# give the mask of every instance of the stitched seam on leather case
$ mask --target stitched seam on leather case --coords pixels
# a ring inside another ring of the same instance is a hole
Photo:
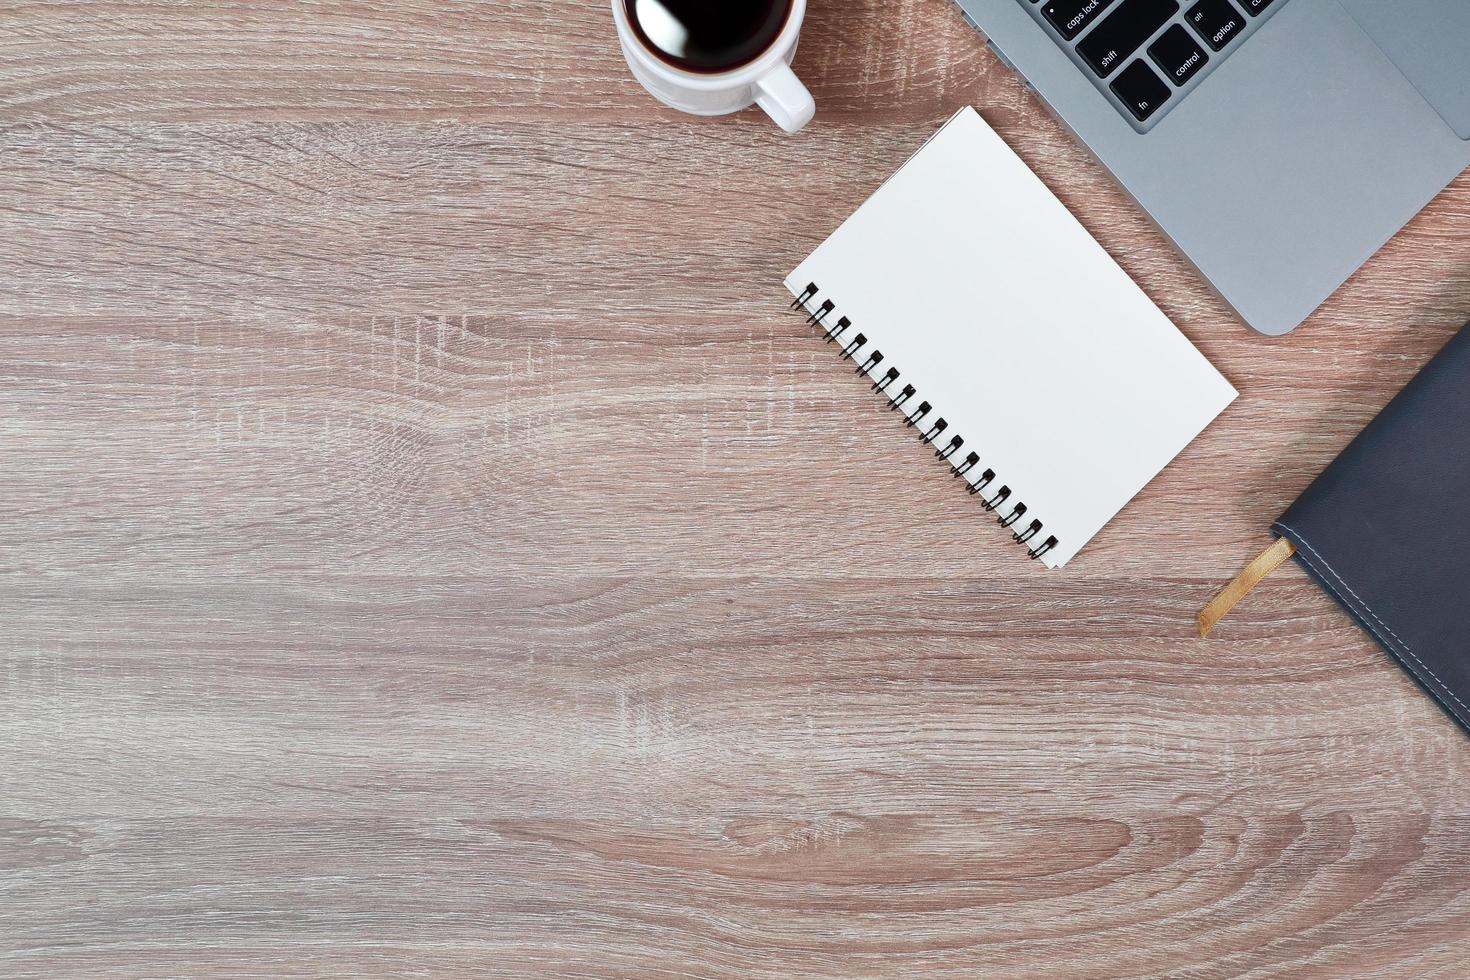
[[[1427,672],[1434,682],[1433,686],[1461,707],[1470,712],[1470,707],[1455,694],[1422,659],[1417,656],[1409,645],[1387,625],[1314,547],[1296,530],[1278,522],[1278,526],[1292,534],[1317,560],[1334,579],[1356,600],[1355,605],[1361,607],[1390,637],[1385,637],[1372,623],[1368,624],[1373,633],[1386,645],[1401,649]],[[1470,725],[1470,720],[1452,705],[1447,705],[1450,711],[1463,722]],[[1429,683],[1412,664],[1404,663],[1422,682]],[[1344,598],[1338,591],[1339,598]]]

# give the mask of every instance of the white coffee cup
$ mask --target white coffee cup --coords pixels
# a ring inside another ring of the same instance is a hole
[[[684,70],[665,60],[644,44],[629,22],[624,0],[612,0],[613,13],[622,50],[630,69],[641,84],[660,101],[673,108],[697,115],[723,115],[757,104],[786,132],[795,134],[814,116],[815,104],[810,93],[790,68],[806,9],[806,0],[792,0],[783,28],[773,42],[753,60],[728,71],[716,73],[698,73]]]

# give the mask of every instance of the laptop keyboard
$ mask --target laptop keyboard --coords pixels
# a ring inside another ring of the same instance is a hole
[[[1117,106],[1140,132],[1147,129],[1190,92],[1200,79],[1239,47],[1241,42],[1266,15],[1285,5],[1287,0],[1174,0],[1025,0],[1101,91],[1111,94]]]

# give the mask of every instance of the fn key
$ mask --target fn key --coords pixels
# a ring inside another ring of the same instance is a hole
[[[1140,122],[1146,121],[1170,96],[1170,87],[1142,60],[1135,60],[1115,78],[1111,84],[1112,90]]]

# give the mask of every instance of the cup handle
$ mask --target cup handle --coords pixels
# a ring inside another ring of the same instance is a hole
[[[787,133],[796,133],[814,117],[815,105],[812,95],[787,64],[782,62],[755,83],[757,104]]]

